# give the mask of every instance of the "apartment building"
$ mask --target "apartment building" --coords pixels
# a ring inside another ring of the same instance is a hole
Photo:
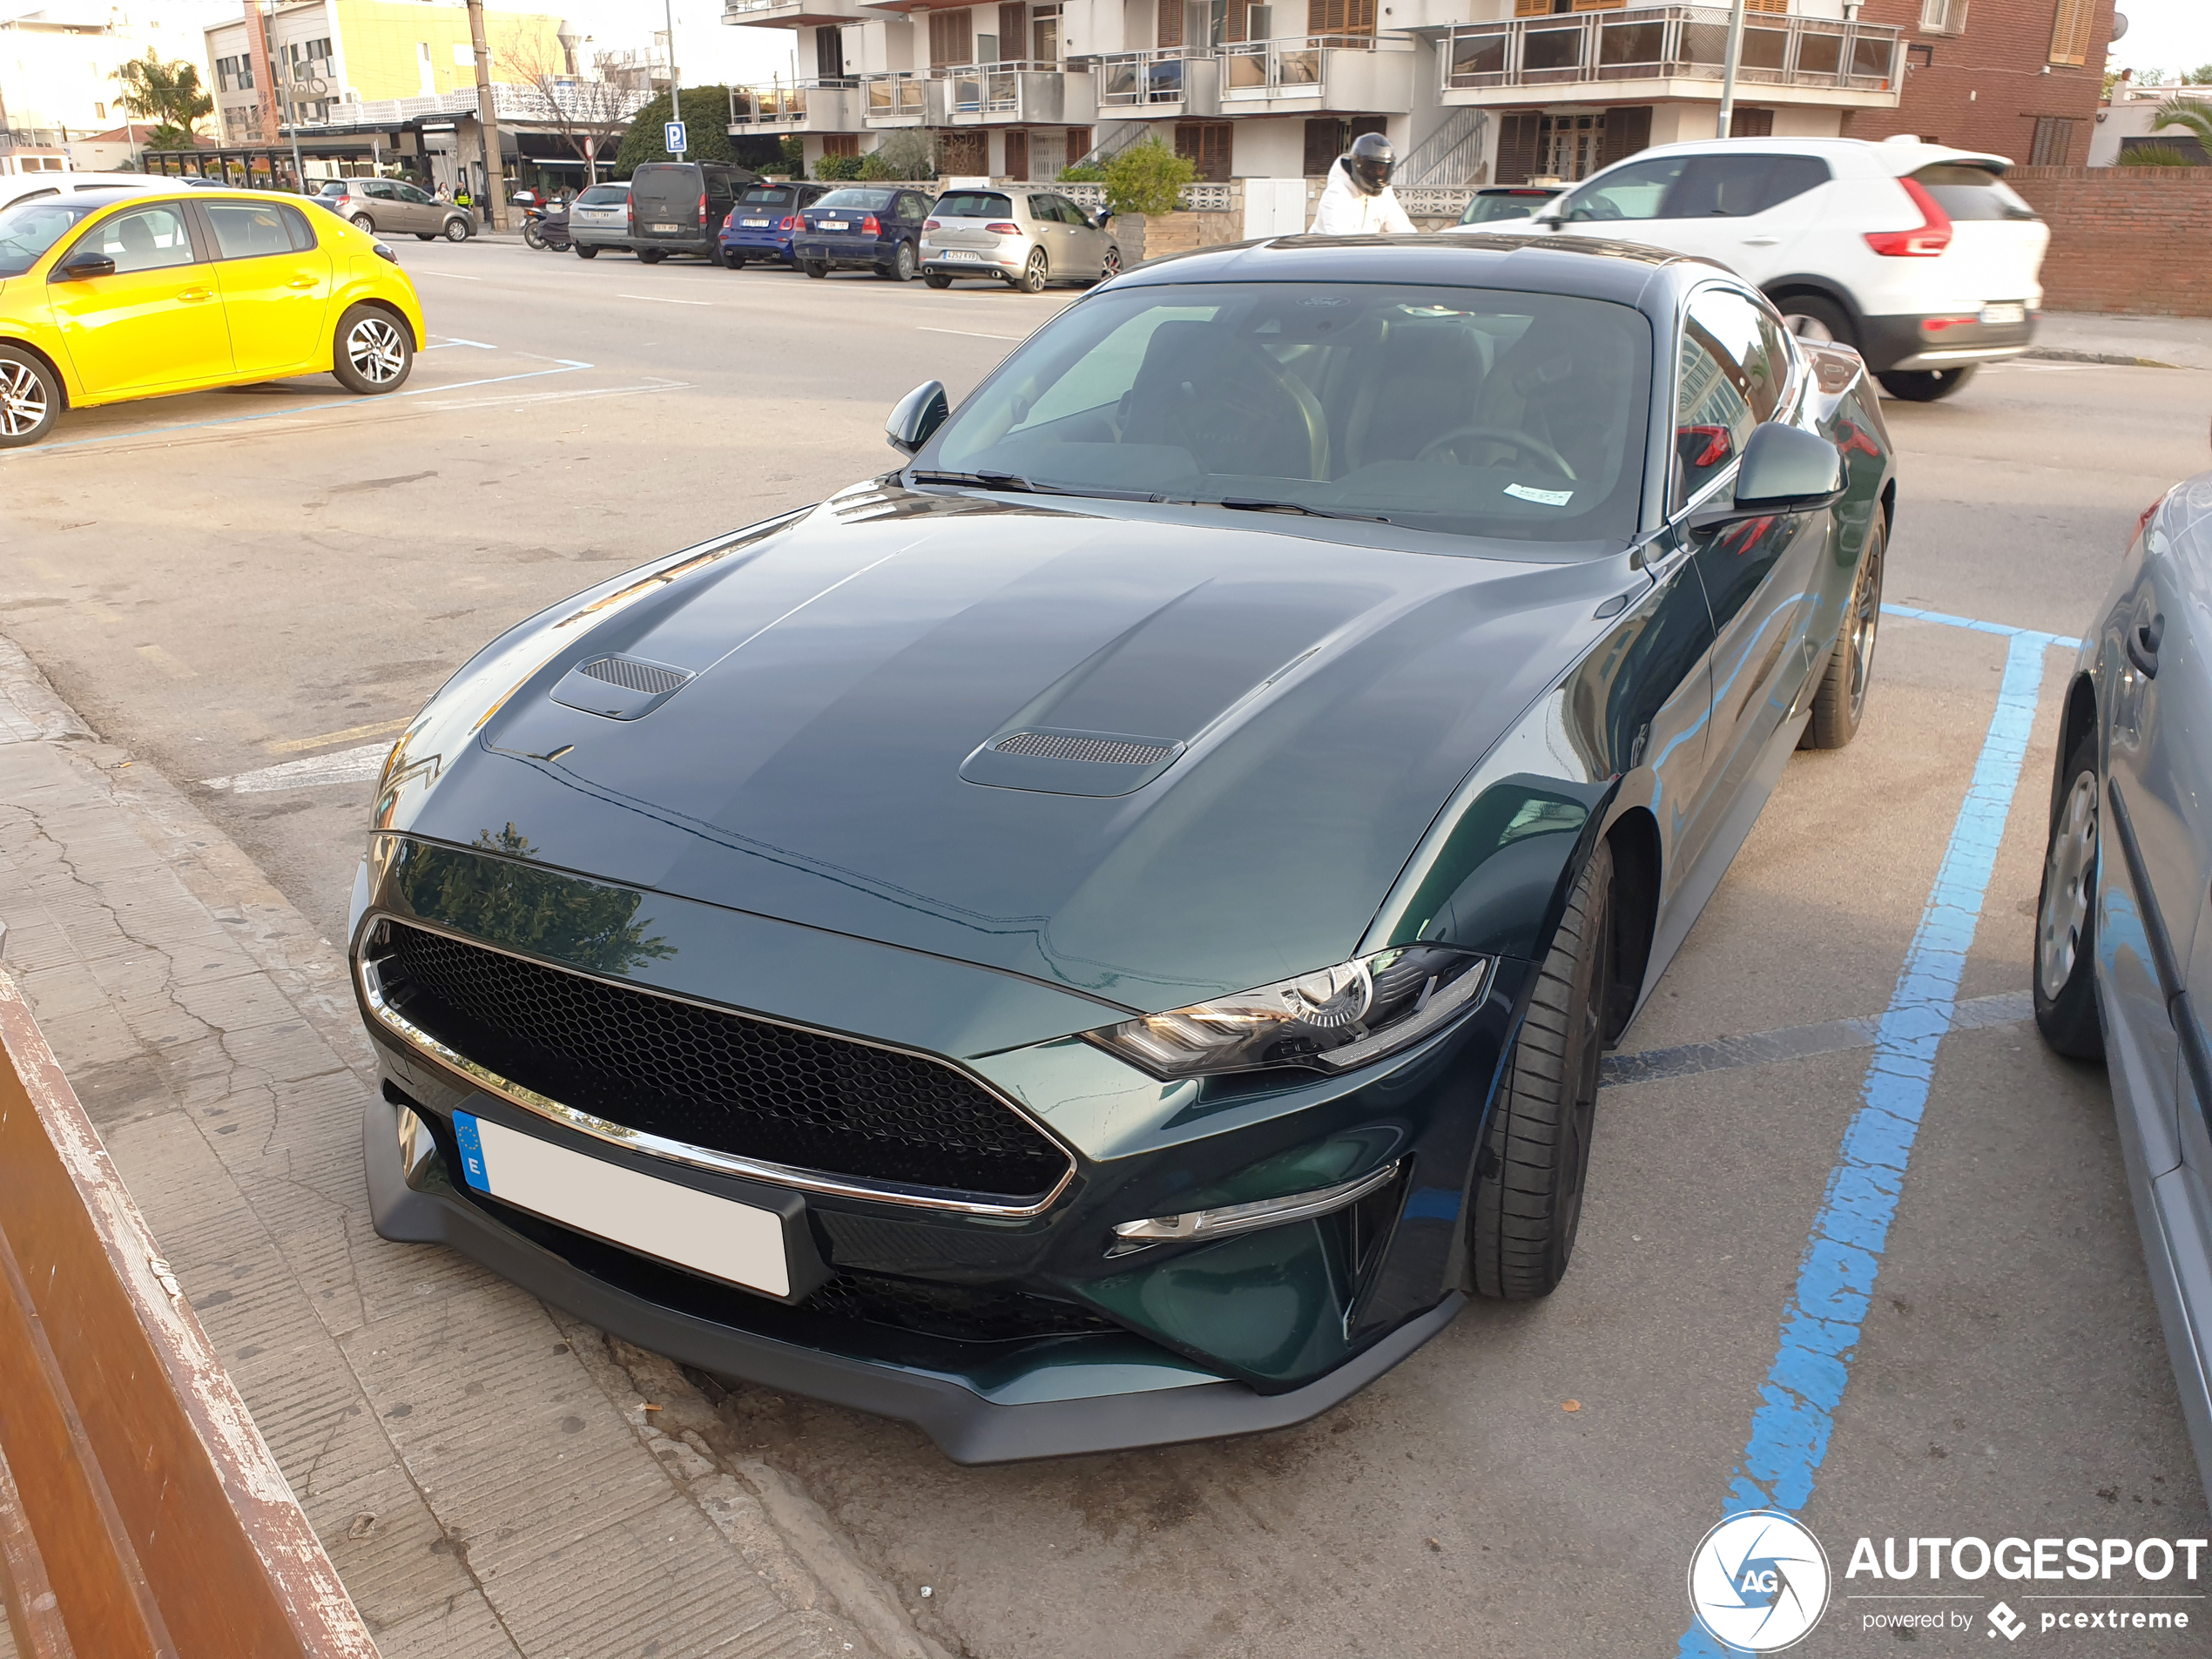
[[[1904,97],[1895,110],[1854,114],[1848,133],[1873,139],[1902,132],[1956,146],[2004,154],[2020,163],[2040,165],[2087,165],[2101,94],[2102,76],[2114,25],[2114,0],[1865,0],[1865,15],[1875,21],[1897,24],[1905,36],[1907,68]]]
[[[1550,175],[1573,179],[1648,145],[1714,134],[1730,15],[1726,5],[1633,4],[1628,0],[1063,0],[940,6],[925,0],[725,0],[725,24],[795,30],[798,79],[733,92],[731,132],[800,134],[810,165],[823,154],[860,154],[896,127],[928,127],[937,135],[941,172],[1050,178],[1062,164],[1157,136],[1194,161],[1202,179],[1316,176],[1361,132],[1383,132],[1400,151],[1406,183],[1455,186]],[[1895,110],[1904,71],[1903,29],[1862,17],[1862,0],[1750,0],[1733,130],[1739,134],[1838,135],[1853,118]]]
[[[275,140],[279,128],[345,123],[349,105],[474,92],[475,72],[470,24],[464,0],[294,0],[269,6],[243,0],[239,16],[206,29],[206,46],[222,143],[233,145]],[[528,83],[538,75],[575,71],[561,39],[562,20],[554,15],[488,10],[485,22],[496,81]]]
[[[118,126],[124,118],[116,72],[124,63],[154,49],[165,59],[199,60],[199,24],[208,7],[193,0],[141,0],[129,6],[82,0],[45,5],[0,4],[0,173],[112,165],[107,152],[80,153],[87,138]]]

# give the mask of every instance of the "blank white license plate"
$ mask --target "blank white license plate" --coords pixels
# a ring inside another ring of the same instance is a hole
[[[671,233],[679,232],[683,227],[676,224],[669,223],[655,223],[650,226],[654,233]]]
[[[818,230],[844,232],[851,227],[848,221],[819,221],[817,226]]]
[[[767,227],[771,222],[768,219],[745,219],[741,221],[742,226],[758,228]]]
[[[944,260],[972,262],[978,261],[979,255],[974,251],[962,250],[944,250],[938,256]]]
[[[2024,304],[2017,303],[1986,304],[1980,312],[1980,321],[1985,324],[2016,324],[2025,320],[2026,311]]]
[[[465,1112],[456,1112],[453,1120],[467,1184],[501,1201],[613,1243],[722,1280],[781,1297],[789,1294],[790,1280],[780,1218],[772,1213],[577,1152]]]

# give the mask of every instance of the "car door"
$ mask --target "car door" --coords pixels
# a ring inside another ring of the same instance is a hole
[[[1060,219],[1053,196],[1041,193],[1028,196],[1028,202],[1036,243],[1046,251],[1049,273],[1055,277],[1071,273],[1073,253],[1069,244],[1070,229]]]
[[[894,209],[897,220],[896,229],[898,239],[917,243],[918,258],[918,243],[921,225],[927,214],[928,199],[917,192],[907,192],[899,194]],[[896,259],[896,241],[887,249],[887,257]]]
[[[1716,629],[1712,666],[1712,712],[1707,775],[1716,813],[1746,787],[1769,740],[1793,711],[1812,667],[1808,643],[1832,525],[1830,513],[1745,519],[1695,536],[1693,556]],[[1743,449],[1756,426],[1783,410],[1791,392],[1796,359],[1781,328],[1750,298],[1733,289],[1713,286],[1692,294],[1679,344],[1676,436],[1678,499],[1688,506],[1709,491],[1716,502],[1727,499]]]
[[[401,181],[395,181],[392,187],[404,220],[395,227],[418,233],[435,233],[442,229],[442,211],[433,197],[417,187]]]
[[[332,260],[319,245],[307,215],[299,208],[276,201],[212,201],[193,205],[204,215],[217,257],[213,268],[227,326],[234,365],[239,373],[293,374],[328,367]]]
[[[51,309],[86,397],[101,399],[226,379],[233,370],[230,341],[213,272],[192,238],[184,198],[178,197],[111,213],[81,233],[50,268],[47,293]],[[71,261],[87,254],[112,261],[112,272],[77,277],[65,274]]]
[[[1067,227],[1071,274],[1096,274],[1103,269],[1107,243],[1107,235],[1095,226],[1079,206],[1063,195],[1053,198],[1061,222]]]

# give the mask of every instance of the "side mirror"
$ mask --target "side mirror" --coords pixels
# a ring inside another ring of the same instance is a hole
[[[1096,228],[1104,229],[1116,216],[1110,208],[1102,208],[1094,215],[1092,222]]]
[[[1704,529],[1757,516],[1788,515],[1824,509],[1840,500],[1847,485],[1844,460],[1838,448],[1825,438],[1784,422],[1770,421],[1757,426],[1745,445],[1737,477],[1733,501],[1727,506],[1703,509],[1693,517],[1693,528]]]
[[[83,280],[115,274],[116,266],[114,259],[89,249],[75,253],[53,273],[55,278],[61,280]]]
[[[892,447],[910,456],[919,450],[949,416],[949,403],[942,381],[932,380],[914,388],[897,403],[886,425],[886,437]]]

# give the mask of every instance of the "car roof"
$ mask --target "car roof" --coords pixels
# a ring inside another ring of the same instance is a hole
[[[1840,138],[1794,137],[1694,140],[1651,146],[1628,158],[1638,160],[1659,154],[1737,154],[1749,149],[1763,153],[1811,156],[1857,162],[1873,171],[1901,177],[1929,164],[1949,161],[1987,167],[2000,172],[2013,165],[2009,158],[1992,152],[1972,152],[1902,136],[1879,141]]]

